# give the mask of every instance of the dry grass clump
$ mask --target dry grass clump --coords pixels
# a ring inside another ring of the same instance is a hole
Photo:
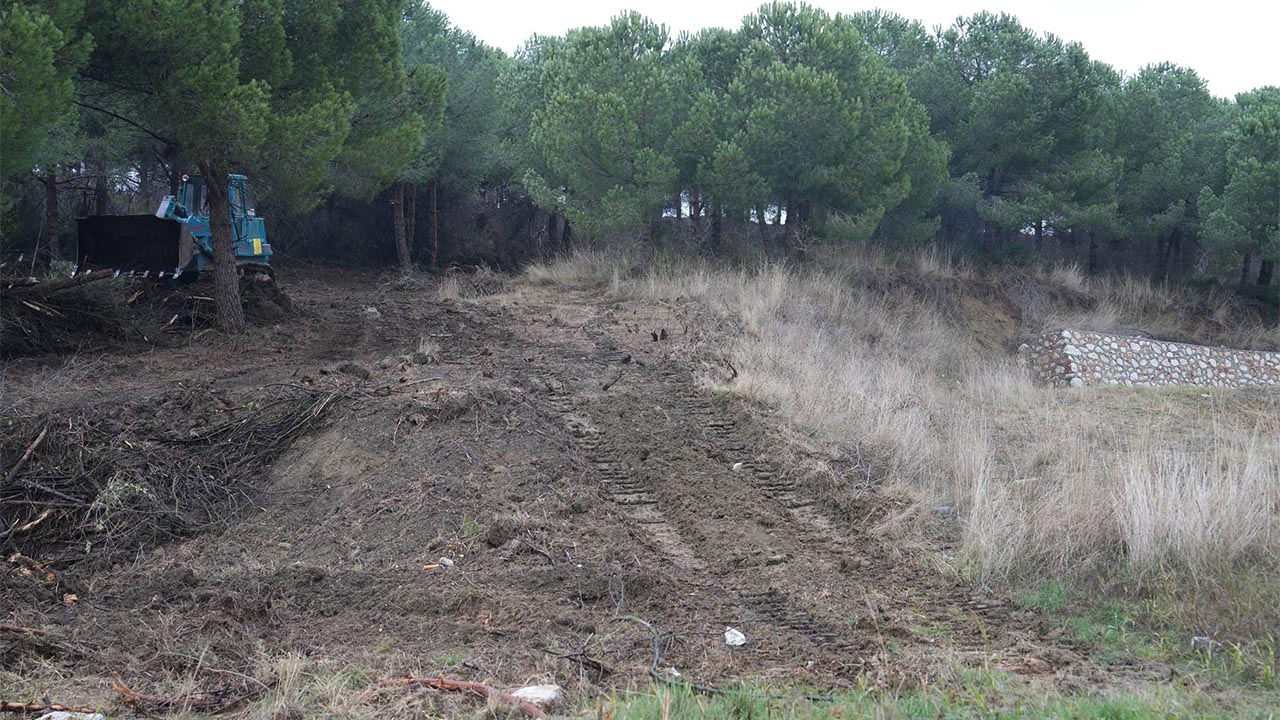
[[[610,259],[576,256],[564,264],[541,266],[533,275],[538,282],[570,284],[612,277],[611,292],[621,297],[695,301],[735,322],[731,354],[740,373],[731,390],[779,407],[790,420],[831,445],[875,453],[886,481],[907,487],[923,506],[954,505],[960,512],[961,569],[979,577],[1056,575],[1095,580],[1176,572],[1207,580],[1224,577],[1243,565],[1275,564],[1280,538],[1280,392],[1264,390],[1214,391],[1187,388],[1054,390],[1035,386],[1011,354],[977,343],[970,318],[960,323],[954,311],[971,271],[926,250],[914,266],[940,284],[937,292],[921,290],[919,276],[897,286],[882,280],[891,269],[882,256],[847,259],[833,271],[799,270],[773,264],[740,271],[656,266],[635,279],[608,268]],[[1119,326],[1186,306],[1187,297],[1135,280],[1094,281],[1072,268],[1058,268],[1041,279],[1053,287],[1044,310],[1051,315],[1054,297],[1103,298],[1094,314]]]
[[[578,251],[550,260],[534,262],[525,268],[523,276],[526,281],[539,285],[584,286],[603,285],[628,274],[635,262],[626,254],[619,250],[603,250],[594,252]]]
[[[1061,297],[1065,296],[1074,300],[1044,309],[1037,320],[1045,328],[1070,328],[1098,332],[1141,333],[1167,340],[1253,349],[1271,350],[1280,349],[1280,325],[1268,321],[1235,295],[1222,291],[1196,292],[1129,275],[1086,278],[1076,266],[1041,271],[1041,280]]]

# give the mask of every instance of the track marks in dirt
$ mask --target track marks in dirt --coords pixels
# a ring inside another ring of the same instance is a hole
[[[658,499],[640,477],[635,476],[621,459],[610,438],[582,415],[580,410],[574,407],[571,396],[554,388],[546,398],[547,404],[557,412],[563,424],[585,456],[588,471],[597,479],[608,497],[635,525],[640,526],[659,552],[680,569],[695,571],[705,569],[705,564],[692,552],[689,544],[665,518],[658,506]]]
[[[844,665],[867,651],[870,642],[821,602],[807,603],[779,588],[794,583],[793,574],[825,567],[827,575],[839,574],[839,557],[846,552],[845,540],[798,480],[799,473],[765,456],[762,445],[771,441],[767,430],[754,425],[730,399],[718,398],[702,387],[684,363],[640,347],[620,347],[619,339],[586,325],[552,327],[554,342],[537,342],[548,351],[545,401],[576,444],[589,477],[593,477],[624,520],[637,529],[690,588],[775,639],[773,643],[831,653],[827,666]],[[633,354],[638,360],[625,369],[626,378],[608,393],[600,389]]]

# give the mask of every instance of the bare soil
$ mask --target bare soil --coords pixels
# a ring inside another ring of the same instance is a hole
[[[262,475],[250,506],[185,539],[143,548],[106,566],[82,550],[23,546],[20,535],[6,539],[0,622],[47,630],[67,645],[59,650],[0,635],[0,684],[19,683],[13,692],[86,705],[112,701],[111,678],[163,693],[183,679],[214,688],[238,672],[261,677],[271,658],[293,653],[385,677],[412,671],[514,686],[535,680],[560,683],[575,700],[646,683],[652,638],[626,615],[648,620],[663,636],[660,669],[708,685],[803,685],[827,692],[866,683],[888,689],[955,680],[965,666],[995,667],[1067,689],[1114,683],[1117,677],[1169,677],[1165,667],[1108,664],[1002,594],[958,580],[941,567],[949,520],[937,520],[939,545],[913,548],[875,532],[885,518],[903,511],[904,501],[884,492],[866,459],[834,456],[809,446],[770,412],[713,387],[732,382],[733,369],[717,359],[716,326],[696,309],[531,288],[480,298],[441,301],[426,284],[398,291],[377,275],[309,270],[280,276],[299,313],[234,340],[211,332],[180,347],[12,362],[4,367],[4,407],[47,415],[126,412],[174,427],[208,425],[216,411],[243,405],[276,384],[349,387],[351,398],[321,428],[298,440]],[[745,647],[726,646],[727,625],[747,635]]]

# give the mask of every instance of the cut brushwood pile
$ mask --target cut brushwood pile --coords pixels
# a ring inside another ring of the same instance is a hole
[[[0,354],[7,357],[73,350],[85,344],[87,339],[97,336],[119,338],[128,335],[132,327],[119,306],[102,293],[90,292],[86,285],[111,278],[114,273],[108,269],[81,274],[56,281],[36,282],[34,278],[7,279],[0,288],[0,337],[4,338]]]
[[[186,536],[228,518],[251,501],[259,474],[297,438],[324,421],[331,411],[354,392],[350,387],[285,385],[260,389],[234,399],[205,387],[186,388],[162,396],[101,407],[82,407],[73,412],[11,418],[0,440],[0,461],[5,469],[0,494],[0,540],[19,555],[46,558],[63,548],[102,563],[142,547]],[[40,575],[41,568],[25,567],[27,574]]]
[[[0,281],[0,357],[8,358],[49,354],[64,354],[91,348],[138,344],[150,345],[165,344],[167,336],[176,341],[188,340],[187,334],[216,326],[212,289],[203,283],[180,285],[153,279],[119,276],[112,270],[85,272],[65,279],[39,281],[35,278],[6,278]],[[243,281],[242,296],[246,317],[258,324],[278,323],[296,312],[292,302],[273,282]]]

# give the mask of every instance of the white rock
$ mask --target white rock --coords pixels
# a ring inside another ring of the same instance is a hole
[[[737,647],[745,645],[747,641],[746,636],[740,631],[728,625],[725,629],[724,634],[726,644],[732,647]]]
[[[553,684],[543,684],[541,685],[531,685],[514,690],[509,693],[522,700],[544,708],[551,708],[563,701],[563,692],[560,686]]]

